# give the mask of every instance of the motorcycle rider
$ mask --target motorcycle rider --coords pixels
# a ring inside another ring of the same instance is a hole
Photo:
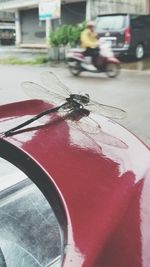
[[[96,66],[98,55],[99,57],[99,44],[96,33],[95,34],[94,27],[94,23],[93,21],[89,21],[88,23],[87,21],[86,27],[81,33],[80,37],[81,47],[86,49],[84,53],[85,57],[86,56],[92,57],[92,64]]]

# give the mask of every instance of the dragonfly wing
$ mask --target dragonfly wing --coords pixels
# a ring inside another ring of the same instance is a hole
[[[42,99],[47,101],[56,105],[60,103],[61,101],[62,103],[63,98],[59,95],[57,93],[51,92],[44,87],[36,83],[28,81],[24,82],[21,85],[26,94],[31,97],[34,98]]]
[[[87,117],[83,117],[78,121],[73,121],[71,122],[71,126],[78,128],[79,130],[101,148],[101,144],[105,144],[111,146],[123,149],[126,149],[127,147],[126,143],[125,143],[121,140],[120,139],[109,134],[103,131],[100,126],[96,121],[91,118]]]
[[[44,71],[46,72],[41,73],[41,80],[44,85],[51,91],[56,92],[58,94],[59,94],[65,98],[67,98],[71,93],[71,92],[67,86],[61,82],[61,81],[53,72],[49,71]]]
[[[126,111],[125,111],[122,109],[116,107],[103,104],[99,103],[95,101],[90,101],[86,107],[89,111],[94,112],[101,115],[111,118],[115,118],[117,119],[124,118],[126,115]]]
[[[94,120],[91,118],[87,117],[83,117],[78,120],[80,121],[75,121],[76,125],[78,128],[80,130],[85,133],[92,134],[97,134],[99,133],[101,128],[99,124]]]
[[[121,140],[120,139],[109,134],[101,130],[99,133],[99,134],[96,135],[95,140],[98,142],[108,145],[119,148],[123,149],[127,149],[127,147],[128,147],[126,143],[125,143]]]

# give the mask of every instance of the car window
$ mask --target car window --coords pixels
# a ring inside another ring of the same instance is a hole
[[[125,24],[125,16],[121,16],[123,15],[119,16],[105,16],[99,17],[96,21],[96,32],[98,32],[104,30],[116,30],[124,28]]]
[[[0,162],[0,185],[1,183],[0,192],[0,267],[26,267],[28,266],[33,267],[60,266],[61,241],[60,232],[57,220],[49,204],[42,193],[34,183],[19,170],[11,164],[6,161],[1,159]],[[12,177],[12,181],[10,181]]]
[[[144,21],[143,16],[136,16],[132,18],[131,21],[131,26],[135,28],[143,28],[144,26]]]
[[[144,18],[143,16],[144,25],[146,28],[150,29],[150,16],[145,16]]]

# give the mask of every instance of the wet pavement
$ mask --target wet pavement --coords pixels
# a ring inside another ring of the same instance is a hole
[[[18,48],[15,46],[0,46],[0,60],[8,58],[13,58],[20,59],[25,61],[26,60],[32,60],[38,57],[44,56],[45,58],[48,53],[48,50],[45,48]]]
[[[121,61],[122,67],[123,69],[136,70],[144,71],[145,70],[150,70],[150,56],[148,57],[147,57],[142,60],[137,61],[133,59],[120,59]]]
[[[0,46],[0,59],[4,59],[13,57],[18,59],[18,58],[22,60],[32,60],[38,57],[44,56],[42,57],[48,57],[48,49],[46,48],[18,48],[15,46]],[[144,60],[137,61],[133,58],[123,57],[125,58],[120,58],[121,64],[123,69],[136,70],[150,70],[150,56],[148,56],[143,59]],[[54,63],[53,61],[52,63]]]

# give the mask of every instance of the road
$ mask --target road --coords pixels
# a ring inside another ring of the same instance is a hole
[[[0,65],[0,72],[1,76],[0,83],[0,104],[3,104],[30,98],[23,92],[21,87],[21,83],[28,80],[40,83],[40,73],[46,70],[50,70],[57,74],[60,79],[74,92],[81,93],[89,93],[93,99],[106,104],[119,107],[126,110],[127,114],[126,118],[117,121],[124,126],[136,135],[145,143],[150,147],[150,126],[149,122],[150,118],[150,110],[149,106],[150,92],[150,71],[122,70],[120,76],[115,79],[110,79],[105,76],[105,74],[98,74],[84,73],[79,77],[73,77],[68,71],[64,65],[51,67],[47,65],[43,66],[14,66]]]

